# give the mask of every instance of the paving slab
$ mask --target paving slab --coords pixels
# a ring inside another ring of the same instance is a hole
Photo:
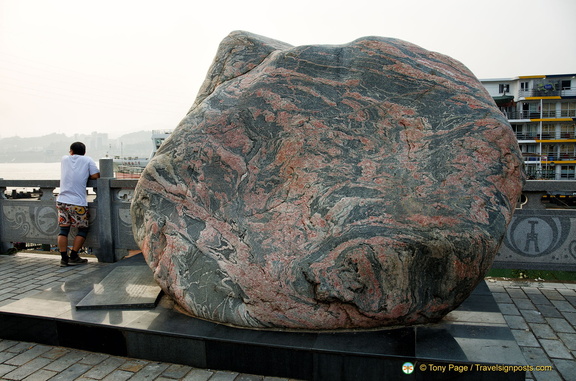
[[[559,318],[546,318],[547,321],[549,325],[554,331],[554,332],[561,333],[576,333],[576,332],[573,326],[568,323],[565,319]]]
[[[564,378],[566,380],[574,379],[574,376],[576,376],[576,362],[572,360],[562,359],[552,359],[555,368]]]
[[[515,337],[517,342],[520,347],[538,347],[541,345],[540,344],[534,335],[530,330],[519,330],[513,329],[512,332]]]
[[[139,265],[134,266],[124,266],[115,268],[98,283],[94,285],[94,289],[89,292],[81,301],[76,304],[76,310],[103,309],[150,309],[155,307],[161,294],[161,289],[155,281],[151,269],[147,266]]]
[[[509,327],[514,330],[515,329],[519,330],[528,329],[528,326],[526,322],[522,316],[507,315],[503,315]]]
[[[537,311],[541,313],[543,317],[547,318],[545,319],[552,318],[562,318],[562,314],[561,313],[557,308],[552,305],[548,305],[540,304],[542,305],[537,305]]]
[[[546,322],[544,318],[540,312],[536,310],[532,309],[521,309],[520,312],[522,316],[525,320],[526,322],[535,323],[544,323]]]
[[[538,282],[487,279],[487,287],[502,310],[503,322],[510,328],[527,364],[533,366],[551,366],[553,370],[544,372],[529,372],[526,378],[534,380],[576,380],[574,368],[576,348],[576,312],[573,308],[576,301],[576,284],[570,283]],[[16,256],[0,256],[0,285],[10,285],[0,288],[0,307],[16,302],[23,288],[28,298],[49,289],[65,294],[64,282],[90,275],[109,265],[92,261],[86,266],[75,266],[80,268],[58,268],[59,257],[53,255],[43,256],[17,254]],[[40,362],[49,361],[48,365],[29,374],[28,379],[41,380],[49,378],[69,380],[72,375],[84,369],[84,374],[101,364],[110,355],[60,347],[52,347],[47,351],[29,360]],[[175,373],[162,374],[170,369],[184,369],[172,367],[170,363],[152,363],[146,360],[124,358],[124,364],[107,374],[108,380],[120,380],[129,375],[131,380],[156,380],[170,379]],[[10,365],[3,362],[29,350],[38,344],[0,339],[0,376],[17,370],[19,366]],[[230,373],[226,371],[191,367],[182,380],[207,381],[216,375],[226,380]],[[289,379],[243,373],[237,373],[235,381],[247,380],[284,381]],[[35,288],[18,287],[18,273],[27,272],[29,276],[35,270]],[[130,314],[122,314],[122,322],[130,321]],[[30,369],[13,374],[25,375]],[[109,316],[102,321],[118,319]],[[532,304],[532,313],[525,309]],[[159,364],[161,371],[152,371]],[[78,360],[80,364],[75,364],[70,358]],[[58,300],[51,307],[58,308]],[[44,303],[41,298],[36,301],[40,304]],[[87,379],[80,375],[77,380]],[[552,334],[557,336],[551,340]]]
[[[380,378],[392,368],[401,375],[402,361],[428,361],[450,363],[527,364],[488,287],[483,283],[470,298],[438,324],[367,332],[309,333],[247,330],[229,327],[192,318],[174,311],[169,304],[163,303],[148,310],[131,311],[124,308],[117,309],[87,310],[76,307],[92,292],[121,288],[125,294],[126,287],[104,286],[107,277],[117,270],[123,272],[121,279],[134,272],[131,266],[139,266],[150,273],[149,267],[136,264],[137,259],[133,258],[80,276],[25,299],[0,307],[0,311],[7,323],[11,319],[25,319],[24,326],[39,327],[47,342],[56,342],[85,350],[118,351],[110,354],[159,361],[163,364],[176,363],[189,368],[220,369],[211,376],[211,381],[244,375],[250,379],[261,377],[254,374],[267,374],[271,377],[285,375],[292,377],[328,379],[338,375],[343,368],[343,378],[364,373],[365,379]],[[89,378],[124,377],[129,370],[123,369],[110,358],[95,365],[83,363],[71,353],[55,360],[43,369],[61,373],[70,368],[72,363],[89,367],[82,377]],[[154,364],[148,364],[134,373],[130,380],[174,377],[175,367],[168,365],[154,374]],[[7,325],[1,329],[4,335],[23,334],[20,330]],[[477,372],[475,379],[486,377]],[[64,280],[69,276],[67,271],[62,273]],[[231,373],[223,372],[225,368],[236,371]]]
[[[520,312],[515,304],[511,303],[500,303],[499,306],[501,312],[505,315],[510,315],[521,316]]]
[[[548,339],[553,340],[558,338],[554,330],[548,324],[534,323],[529,323],[529,326],[536,338],[541,339]]]

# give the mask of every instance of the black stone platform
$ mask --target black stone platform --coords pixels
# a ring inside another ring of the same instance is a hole
[[[88,309],[100,309],[104,310],[117,309],[150,309],[155,307],[161,295],[161,289],[155,281],[148,266],[136,265],[122,266],[115,268],[103,279],[79,302],[75,305],[77,310]]]
[[[149,360],[184,364],[196,367],[272,376],[312,380],[525,380],[525,360],[516,342],[485,283],[481,284],[465,302],[438,324],[423,326],[367,332],[328,333],[279,332],[233,328],[186,316],[174,310],[169,299],[164,297],[156,308],[141,310],[124,310],[116,308],[108,310],[78,310],[74,307],[89,294],[114,269],[124,266],[146,266],[142,256],[137,256],[106,267],[90,275],[7,305],[0,308],[0,338],[62,346]],[[406,362],[413,364],[413,373],[405,374],[403,370]]]

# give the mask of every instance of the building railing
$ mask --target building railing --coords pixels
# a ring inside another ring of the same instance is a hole
[[[538,134],[536,133],[529,133],[531,132],[526,133],[516,132],[516,138],[519,140],[534,140],[538,139]]]
[[[505,110],[501,111],[508,120],[517,120],[540,119],[546,119],[569,118],[576,118],[576,110],[545,110],[541,112],[535,111],[511,111]]]
[[[548,86],[544,85],[533,89],[523,90],[519,91],[519,98],[538,97],[559,96],[563,97],[576,96],[576,88],[557,89],[556,86]]]
[[[541,117],[544,118],[548,118],[552,119],[557,118],[572,118],[576,117],[576,110],[543,110],[542,113]]]
[[[550,152],[546,153],[546,152],[539,156],[540,157],[542,161],[563,161],[576,160],[576,154],[574,153],[564,153]]]
[[[563,140],[561,139],[571,140],[576,139],[576,134],[572,133],[555,133],[551,134],[549,133],[545,133],[539,134],[535,132],[516,132],[515,135],[518,140]]]
[[[565,161],[576,161],[576,155],[571,154],[573,155],[559,155],[561,156],[555,155],[545,156],[535,157],[537,156],[531,157],[529,156],[524,159],[525,162],[553,162],[555,163]]]
[[[535,119],[540,118],[540,112],[520,111],[512,110],[514,111],[502,111],[505,117],[509,120],[520,120]]]

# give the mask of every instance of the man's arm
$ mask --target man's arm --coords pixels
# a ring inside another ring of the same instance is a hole
[[[93,180],[96,179],[100,178],[100,174],[99,172],[94,174],[93,174],[89,176],[89,179]]]

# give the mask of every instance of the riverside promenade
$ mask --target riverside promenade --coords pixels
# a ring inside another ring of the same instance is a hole
[[[93,380],[115,381],[128,380],[134,381],[141,380],[229,381],[286,381],[289,379],[237,373],[220,370],[193,368],[189,366],[128,358],[61,347],[56,347],[34,343],[0,339],[0,380],[52,381]],[[53,287],[59,287],[69,280],[85,276],[109,264],[98,262],[96,258],[87,257],[90,262],[86,265],[59,267],[60,255],[21,252],[14,255],[0,255],[0,307]]]
[[[526,374],[527,380],[576,380],[576,284],[487,279],[487,283],[529,366],[535,370]],[[223,370],[193,368],[189,366],[136,359],[39,344],[0,339],[0,380],[104,380],[108,381],[125,380],[168,380],[229,381],[253,380],[278,381],[287,379],[231,372]],[[95,258],[90,258],[88,265],[60,268],[58,255],[28,253],[24,252],[9,256],[0,254],[0,307],[53,287],[59,287],[67,281],[87,275],[110,264],[98,262]]]

